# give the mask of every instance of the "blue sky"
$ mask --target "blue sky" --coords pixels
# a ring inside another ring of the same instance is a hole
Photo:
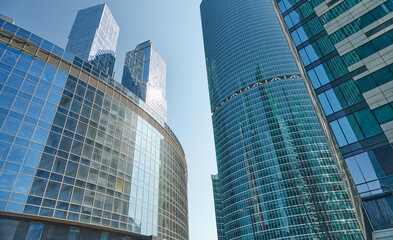
[[[155,45],[167,64],[168,123],[177,136],[185,150],[188,166],[189,227],[191,240],[208,240],[217,238],[216,231],[212,187],[210,175],[216,172],[215,153],[208,92],[199,7],[201,0],[168,0],[164,1],[152,0],[134,1],[126,0],[106,1],[120,28],[115,69],[116,74],[115,79],[120,82],[122,73],[125,53],[135,48],[136,45],[150,39]],[[104,2],[89,0],[70,0],[64,1],[42,0],[38,1],[24,0],[2,0],[0,4],[0,12],[15,19],[15,24],[42,37],[59,46],[65,48],[68,39],[68,35],[78,10]]]

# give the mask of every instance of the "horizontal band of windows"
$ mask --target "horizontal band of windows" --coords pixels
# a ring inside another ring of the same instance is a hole
[[[357,154],[361,153],[365,151],[369,151],[375,149],[385,146],[390,145],[390,144],[385,134],[382,133],[371,137],[354,143],[341,147],[340,146],[340,150],[343,155],[344,158],[350,157],[356,154]]]
[[[350,106],[334,113],[328,116],[327,117],[328,122],[330,122],[336,120],[345,116],[349,114],[351,114],[364,108],[368,106],[368,105],[366,101],[362,101],[352,106]]]

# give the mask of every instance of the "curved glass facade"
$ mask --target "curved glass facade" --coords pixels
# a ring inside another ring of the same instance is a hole
[[[165,239],[188,239],[187,178],[187,166],[182,148],[167,125],[136,97],[114,80],[94,67],[54,45],[25,30],[0,20],[0,213],[29,219],[53,219],[64,224],[100,227],[111,230],[156,236]]]
[[[218,168],[218,177],[214,177],[215,197],[220,203],[216,211],[220,224],[219,239],[364,239],[356,214],[347,183],[343,181],[343,172],[333,157],[313,105],[290,50],[270,1],[253,0],[243,1],[203,0],[201,4],[201,12],[210,95]]]

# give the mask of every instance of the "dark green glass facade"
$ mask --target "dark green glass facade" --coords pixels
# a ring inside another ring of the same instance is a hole
[[[370,221],[370,230],[375,231],[386,229],[393,229],[393,206],[392,187],[393,167],[393,83],[393,0],[379,0],[375,1],[365,0],[326,1],[320,0],[276,0],[277,8],[284,20],[285,26],[302,61],[306,72],[322,107],[364,203],[366,221]]]
[[[252,0],[243,1],[203,0],[200,7],[201,13],[214,133],[217,159],[218,173],[213,179],[219,239],[315,239],[319,237],[326,239],[364,239],[354,208],[353,194],[347,178],[344,183],[345,173],[341,160],[333,157],[310,97],[270,1]]]

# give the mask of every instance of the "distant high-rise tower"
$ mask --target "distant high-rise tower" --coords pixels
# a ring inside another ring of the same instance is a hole
[[[166,83],[166,63],[159,54],[153,43],[149,40],[140,44],[133,50],[127,53],[126,55],[122,79],[122,84],[133,92],[145,102],[150,107],[156,111],[158,115],[166,121],[167,117]]]
[[[69,40],[66,49],[70,52],[89,62],[100,70],[112,76],[115,62],[115,53],[119,32],[119,28],[107,5],[105,4],[99,5],[80,10],[78,12],[69,35]]]
[[[357,195],[346,172],[341,158],[336,153],[319,108],[314,105],[305,84],[281,27],[270,0],[245,0],[237,1],[215,0],[203,0],[201,4],[201,12],[212,116],[217,158],[218,173],[213,179],[216,212],[219,239],[363,239],[359,202],[355,200]]]

